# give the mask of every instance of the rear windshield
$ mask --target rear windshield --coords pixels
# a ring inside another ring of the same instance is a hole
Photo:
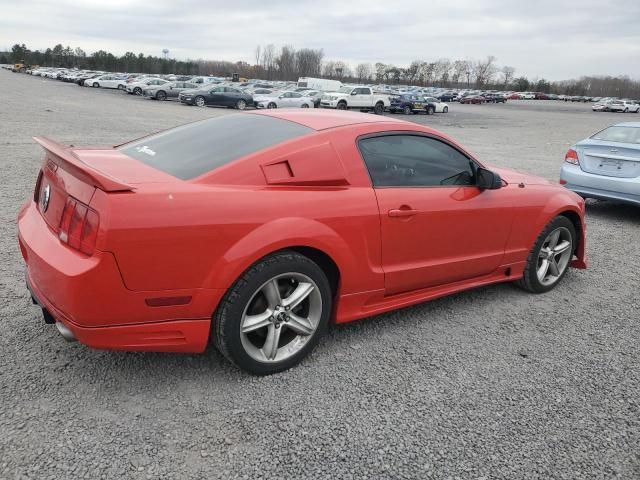
[[[605,129],[590,137],[595,140],[607,141],[619,143],[627,143],[640,144],[640,127],[633,127],[613,126]]]
[[[242,157],[286,141],[311,133],[312,129],[290,121],[267,116],[246,113],[242,114],[227,115],[177,127],[118,147],[123,153],[159,170],[184,180],[192,179]]]

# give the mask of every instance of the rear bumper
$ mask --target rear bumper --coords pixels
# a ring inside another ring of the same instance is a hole
[[[203,352],[208,342],[211,317],[225,290],[203,289],[190,289],[163,291],[132,291],[125,288],[115,257],[110,252],[97,252],[91,257],[87,257],[64,246],[47,226],[33,202],[29,202],[21,211],[18,220],[18,234],[21,251],[27,265],[27,284],[36,302],[57,322],[62,322],[78,341],[94,348],[126,350],[188,352]],[[190,299],[182,305],[150,306],[148,300],[169,297],[185,297]]]
[[[606,200],[611,200],[640,205],[640,178],[626,178],[608,177],[589,173],[582,170],[579,166],[570,164],[565,162],[561,170],[560,177],[562,181],[566,182],[565,187],[584,197]]]

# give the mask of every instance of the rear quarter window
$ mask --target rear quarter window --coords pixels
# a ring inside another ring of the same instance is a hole
[[[312,129],[296,123],[272,117],[247,113],[223,116],[185,125],[162,132],[118,147],[121,152],[145,164],[183,180],[190,180],[240,158],[286,141],[312,133]]]

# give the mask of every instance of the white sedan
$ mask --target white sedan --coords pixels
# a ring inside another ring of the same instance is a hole
[[[126,80],[118,76],[114,75],[103,75],[98,77],[86,80],[85,79],[84,86],[98,88],[110,88],[123,90],[126,84]]]
[[[301,92],[285,92],[277,94],[275,92],[271,95],[259,96],[254,97],[255,107],[261,109],[266,108],[270,109],[275,108],[313,108],[314,106],[313,98],[309,97],[305,97]]]
[[[140,81],[137,81],[126,85],[126,93],[131,94],[142,95],[144,89],[150,86],[156,86],[166,84],[170,81],[158,78],[147,78]]]
[[[627,112],[639,113],[640,109],[640,104],[631,101],[623,100],[614,100],[609,103],[609,110],[613,112],[618,112],[629,113]]]

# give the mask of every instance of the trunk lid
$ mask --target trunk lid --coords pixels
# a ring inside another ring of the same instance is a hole
[[[41,214],[51,229],[58,233],[63,212],[69,196],[89,206],[97,188],[108,193],[122,193],[133,192],[138,184],[177,181],[174,177],[152,168],[112,148],[73,148],[44,137],[37,137],[33,139],[44,148],[46,154],[34,193],[34,199]]]
[[[580,167],[585,172],[603,176],[623,178],[634,178],[640,176],[640,145],[635,145],[622,143],[618,144],[593,140],[589,140],[579,144],[575,147],[578,154]]]

